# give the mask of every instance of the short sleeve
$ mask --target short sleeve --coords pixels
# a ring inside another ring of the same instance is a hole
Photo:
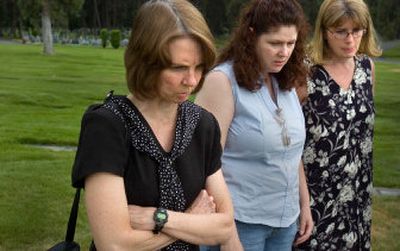
[[[122,177],[128,161],[128,147],[126,137],[126,130],[121,120],[110,111],[102,107],[97,108],[92,110],[90,109],[85,113],[82,119],[80,137],[78,147],[72,172],[72,185],[75,187],[83,187],[85,178],[97,172],[108,172]]]
[[[210,159],[209,157],[209,162],[208,166],[206,170],[206,176],[209,176],[213,174],[221,168],[221,163],[222,149],[220,141],[221,136],[220,134],[220,130],[218,122],[212,114],[208,112],[206,112],[208,116],[210,122],[211,128],[211,133],[207,137],[211,136],[210,138],[212,139],[211,146],[209,153]]]

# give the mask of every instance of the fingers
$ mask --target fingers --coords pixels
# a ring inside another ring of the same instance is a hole
[[[203,189],[200,194],[200,205],[199,205],[203,210],[202,214],[203,213],[214,213],[216,210],[216,204],[215,204],[213,196],[210,196],[207,191]]]
[[[306,226],[306,222],[303,220],[301,221],[300,222],[299,230],[298,231],[300,236],[302,236],[304,234]]]
[[[296,246],[306,241],[310,236],[311,235],[307,235],[306,234],[302,235],[299,235],[299,236],[296,240],[294,244]]]
[[[314,225],[312,220],[307,220],[309,221],[304,221],[304,224],[300,224],[299,234],[295,241],[294,245],[296,246],[308,240],[312,233],[313,227]]]
[[[215,213],[216,211],[216,204],[215,204],[213,196],[210,196],[207,191],[203,189],[199,194],[188,210],[189,213],[200,214],[204,214]]]
[[[204,192],[204,198],[206,205],[207,203],[206,208],[208,209],[208,213],[215,213],[216,211],[216,205],[214,201],[214,197],[208,194],[206,190],[204,190],[205,194]]]

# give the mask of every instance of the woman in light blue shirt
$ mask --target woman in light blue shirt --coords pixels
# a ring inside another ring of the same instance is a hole
[[[206,78],[202,89],[196,97],[196,102],[214,114],[220,124],[221,132],[221,142],[224,147],[222,159],[223,173],[229,188],[234,204],[236,226],[237,230],[226,244],[221,246],[221,250],[239,250],[262,251],[291,250],[292,246],[304,242],[310,236],[313,226],[310,208],[308,191],[301,159],[305,138],[305,123],[300,103],[294,88],[306,84],[306,67],[303,62],[307,25],[302,8],[295,0],[257,0],[249,3],[244,10],[239,25],[230,42],[219,57],[218,64]],[[217,248],[209,247],[212,251]]]

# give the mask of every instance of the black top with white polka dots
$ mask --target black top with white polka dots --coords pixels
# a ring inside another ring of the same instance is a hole
[[[132,139],[125,123],[113,112],[102,105],[91,106],[84,115],[82,121],[80,138],[72,175],[72,182],[75,187],[83,187],[85,178],[96,172],[107,172],[124,177],[125,189],[128,203],[143,206],[158,207],[161,199],[160,194],[158,167],[160,162],[147,152],[136,148],[132,144]],[[189,141],[183,152],[177,155],[172,164],[175,171],[180,180],[183,190],[186,209],[192,203],[200,191],[204,187],[206,178],[218,170],[221,165],[220,159],[221,151],[219,126],[212,114],[191,103],[188,107],[193,107],[200,111],[200,116]],[[172,154],[163,151],[144,118],[128,99],[120,97],[119,99],[131,108],[138,114],[137,119],[141,120],[141,124],[155,143],[155,147],[167,160]],[[198,250],[197,246],[191,245],[190,250]]]

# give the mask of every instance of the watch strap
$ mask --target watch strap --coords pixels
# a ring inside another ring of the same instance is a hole
[[[154,213],[153,218],[153,219],[155,223],[155,228],[154,226],[153,232],[154,234],[158,234],[162,229],[167,222],[168,220],[168,214],[166,209],[162,208],[157,208]]]

